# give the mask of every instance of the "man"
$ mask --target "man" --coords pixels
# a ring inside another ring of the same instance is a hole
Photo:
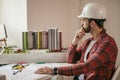
[[[64,67],[57,67],[53,69],[47,67],[40,69],[38,69],[35,73],[39,74],[40,73],[46,74],[44,73],[51,74],[58,74],[62,75],[75,76],[74,80],[110,80],[115,69],[115,65],[118,51],[118,49],[115,42],[113,38],[106,33],[106,29],[105,31],[103,24],[105,20],[106,22],[106,12],[105,8],[101,5],[96,3],[88,3],[84,8],[81,15],[78,16],[81,20],[82,29],[78,30],[75,35],[71,45],[69,47],[67,52],[68,56],[68,62],[71,63],[76,63],[72,66]],[[83,43],[80,47],[76,46],[78,45],[78,41],[82,39],[85,34],[85,33],[89,33],[93,36],[83,42]]]

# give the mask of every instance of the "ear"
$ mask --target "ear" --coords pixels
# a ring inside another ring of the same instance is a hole
[[[96,25],[94,21],[92,20],[90,23],[91,27],[94,27]]]

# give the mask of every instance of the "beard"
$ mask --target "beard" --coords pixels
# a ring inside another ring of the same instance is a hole
[[[89,25],[85,28],[82,26],[83,30],[87,33],[90,33],[91,30],[91,26]]]

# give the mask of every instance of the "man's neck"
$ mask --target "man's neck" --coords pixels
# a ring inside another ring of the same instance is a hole
[[[97,40],[100,34],[103,29],[97,29],[94,33],[93,35],[92,33],[94,40]]]

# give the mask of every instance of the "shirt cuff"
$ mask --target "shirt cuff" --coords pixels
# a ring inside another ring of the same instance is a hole
[[[71,45],[75,48],[77,48],[77,44],[75,45],[71,43]]]

